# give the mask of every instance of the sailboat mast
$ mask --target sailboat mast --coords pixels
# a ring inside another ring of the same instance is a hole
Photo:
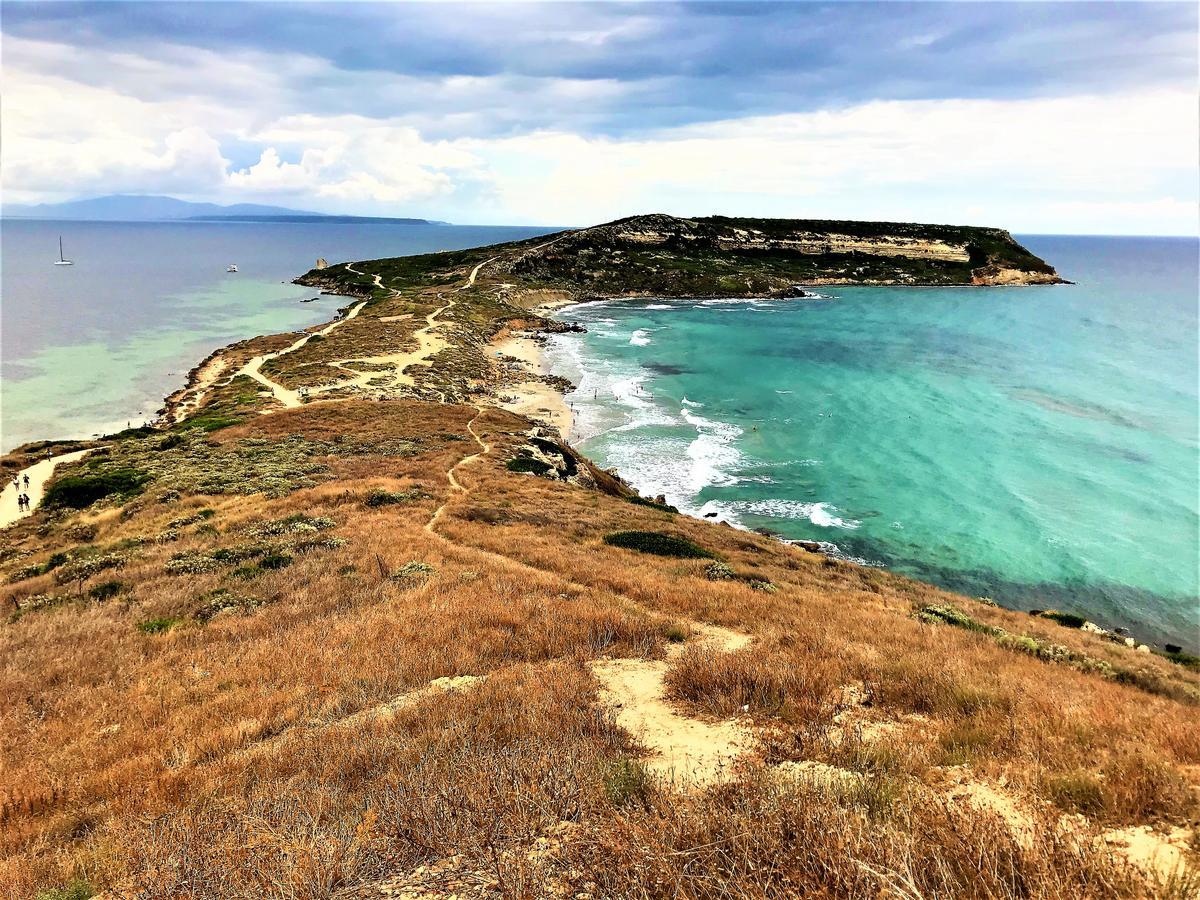
[[[62,239],[61,234],[59,238],[60,250],[60,261],[66,260],[63,254]]]

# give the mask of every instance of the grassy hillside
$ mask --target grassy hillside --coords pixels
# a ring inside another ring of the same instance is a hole
[[[1054,619],[1007,610],[760,536],[681,516],[591,465],[544,425],[497,407],[521,375],[489,342],[513,328],[546,324],[517,305],[565,288],[512,280],[516,259],[556,248],[555,235],[519,245],[331,267],[310,275],[352,295],[346,316],[303,339],[283,334],[235,344],[204,361],[160,428],[136,429],[95,442],[81,462],[59,467],[40,509],[0,534],[0,882],[12,898],[167,897],[979,897],[1194,897],[1200,774],[1200,675],[1189,658],[1166,659]],[[39,446],[0,460],[9,473],[44,455]]]

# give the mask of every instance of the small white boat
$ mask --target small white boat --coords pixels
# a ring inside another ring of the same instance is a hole
[[[73,265],[73,261],[65,259],[63,254],[62,239],[60,234],[59,240],[60,252],[60,259],[54,262],[54,265],[59,266],[68,266]]]
[[[236,273],[239,271],[236,264],[231,264],[226,269],[227,273]]]

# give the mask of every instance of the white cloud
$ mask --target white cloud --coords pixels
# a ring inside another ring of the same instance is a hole
[[[580,224],[643,211],[979,222],[1027,231],[1188,232],[1196,229],[1198,116],[1192,93],[1175,91],[1017,100],[886,101],[816,112],[731,119],[662,130],[626,139],[589,136],[570,130],[515,130],[506,137],[431,140],[425,135],[429,109],[405,104],[420,84],[402,77],[403,89],[382,85],[380,73],[345,73],[313,58],[242,53],[228,58],[207,51],[158,45],[153,58],[91,47],[75,60],[55,44],[6,38],[2,168],[6,202],[32,202],[114,192],[162,192],[227,202],[249,200],[344,212],[430,216],[462,221]],[[343,97],[356,96],[346,85],[381,86],[395,114],[372,116],[355,107],[331,116],[313,110],[288,82],[299,74],[318,82],[338,79]],[[429,80],[430,95],[447,103],[447,118],[470,118],[470,104],[512,95],[535,82],[503,76]],[[529,100],[572,104],[581,114],[625,89],[615,83],[538,79]],[[94,70],[106,76],[84,83]],[[248,147],[258,160],[245,164]]]

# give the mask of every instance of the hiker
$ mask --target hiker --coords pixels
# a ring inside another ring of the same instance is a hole
[[[29,476],[26,472],[23,476],[23,480],[24,486],[26,490],[28,489],[30,484],[30,480]]]
[[[18,476],[14,476],[13,480],[13,484],[14,488],[19,492],[20,488],[20,484]]]

